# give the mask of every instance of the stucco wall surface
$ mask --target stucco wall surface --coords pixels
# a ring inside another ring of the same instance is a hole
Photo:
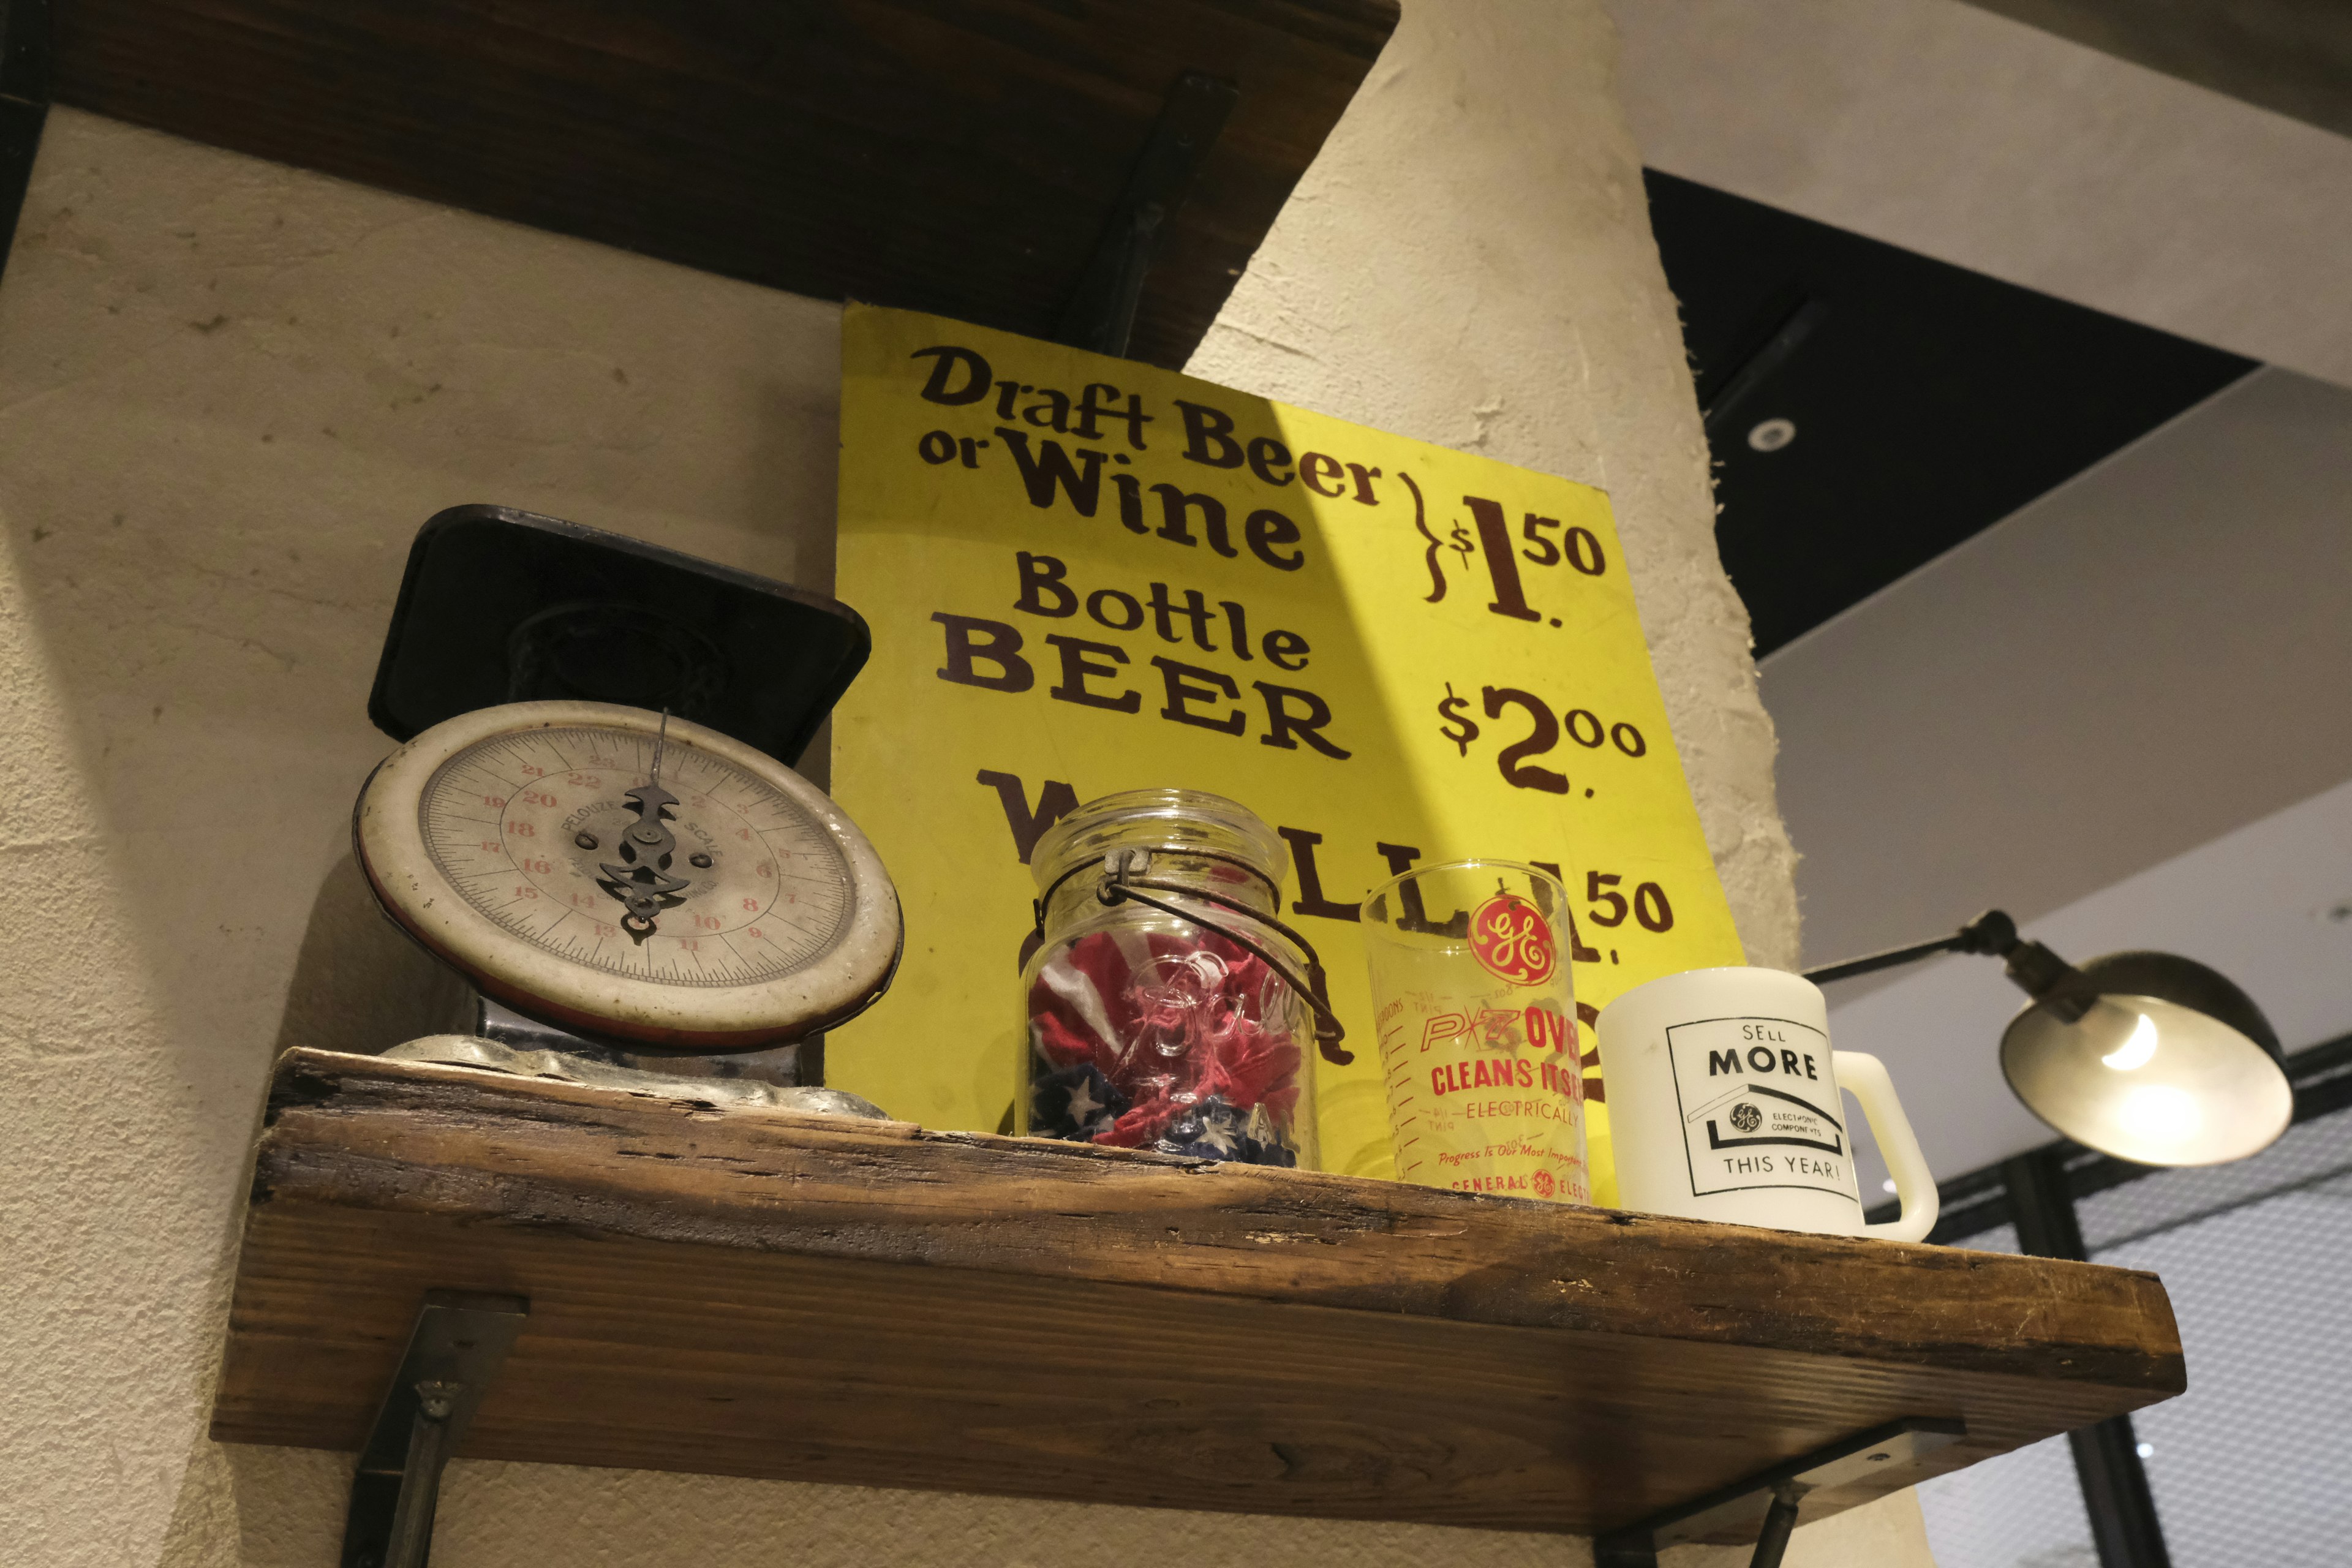
[[[774,575],[821,585],[830,575],[838,312],[825,306],[287,170],[60,110],[53,114],[0,299],[0,946],[11,962],[0,999],[0,1542],[24,1568],[329,1563],[339,1534],[348,1457],[213,1445],[203,1435],[261,1087],[281,1046],[377,1047],[417,1031],[427,974],[364,910],[344,854],[350,798],[388,743],[364,720],[363,699],[409,538],[424,517],[454,502],[495,500],[621,531]],[[1770,803],[1770,731],[1755,701],[1742,617],[1713,560],[1704,448],[1625,132],[1608,99],[1609,37],[1591,1],[1457,0],[1413,5],[1405,27],[1200,359],[1202,373],[1348,416],[1487,450],[1612,487],[1679,739],[1751,950],[1771,962],[1795,951],[1788,851]],[[1587,1550],[1564,1538],[1180,1514],[653,1474],[461,1462],[450,1472],[435,1561],[443,1567],[1038,1563],[1177,1555],[1203,1568],[1281,1562],[1376,1568],[1468,1555],[1500,1568],[1574,1568]],[[1799,1532],[1798,1568],[1927,1562],[1914,1504],[1904,1496]],[[1677,1552],[1675,1568],[1744,1556]]]
[[[1791,967],[1797,955],[1794,858],[1773,797],[1774,731],[1757,693],[1747,614],[1718,564],[1709,459],[1674,306],[1647,222],[1640,156],[1616,100],[1614,33],[1598,0],[1427,0],[1406,6],[1405,20],[1188,367],[1201,376],[1318,411],[1597,485],[1610,492],[1675,735],[1750,963]]]

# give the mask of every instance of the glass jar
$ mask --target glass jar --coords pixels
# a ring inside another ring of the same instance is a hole
[[[1287,857],[1281,837],[1239,804],[1204,792],[1160,788],[1108,795],[1075,809],[1041,837],[1031,859],[1039,891],[1034,950],[1023,965],[1026,1050],[1015,1102],[1018,1133],[1276,1167],[1315,1164],[1315,1123],[1307,1049],[1319,1041],[1327,1057],[1345,1061],[1312,948],[1276,917]]]

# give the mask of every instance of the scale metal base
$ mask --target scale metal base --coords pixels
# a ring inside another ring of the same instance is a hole
[[[823,1035],[761,1051],[717,1056],[674,1053],[590,1038],[522,1015],[466,986],[463,1004],[446,1032],[415,1038],[383,1053],[386,1058],[473,1067],[506,1073],[633,1090],[657,1090],[724,1103],[766,1105],[807,1112],[887,1120],[887,1112],[861,1097],[823,1086]]]

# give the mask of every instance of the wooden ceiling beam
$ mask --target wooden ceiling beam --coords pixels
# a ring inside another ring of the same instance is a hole
[[[1240,96],[1161,239],[1139,310],[1130,355],[1173,368],[1186,361],[1395,26],[1398,0],[703,0],[693,6],[628,6],[591,0],[55,0],[54,100],[208,143],[807,295],[898,305],[1047,337],[1094,254],[1162,104],[1187,70],[1233,81]]]

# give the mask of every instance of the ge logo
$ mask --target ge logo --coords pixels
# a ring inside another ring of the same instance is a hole
[[[1752,1133],[1760,1126],[1762,1119],[1760,1111],[1752,1103],[1739,1102],[1731,1110],[1729,1119],[1736,1129],[1744,1133]]]
[[[1538,1170],[1532,1174],[1531,1181],[1532,1188],[1538,1197],[1549,1199],[1553,1195],[1555,1189],[1555,1181],[1549,1171]]]
[[[1471,918],[1468,932],[1476,961],[1492,973],[1512,985],[1539,985],[1550,981],[1558,967],[1558,954],[1552,931],[1544,914],[1528,901],[1509,893],[1500,893],[1481,904]]]

